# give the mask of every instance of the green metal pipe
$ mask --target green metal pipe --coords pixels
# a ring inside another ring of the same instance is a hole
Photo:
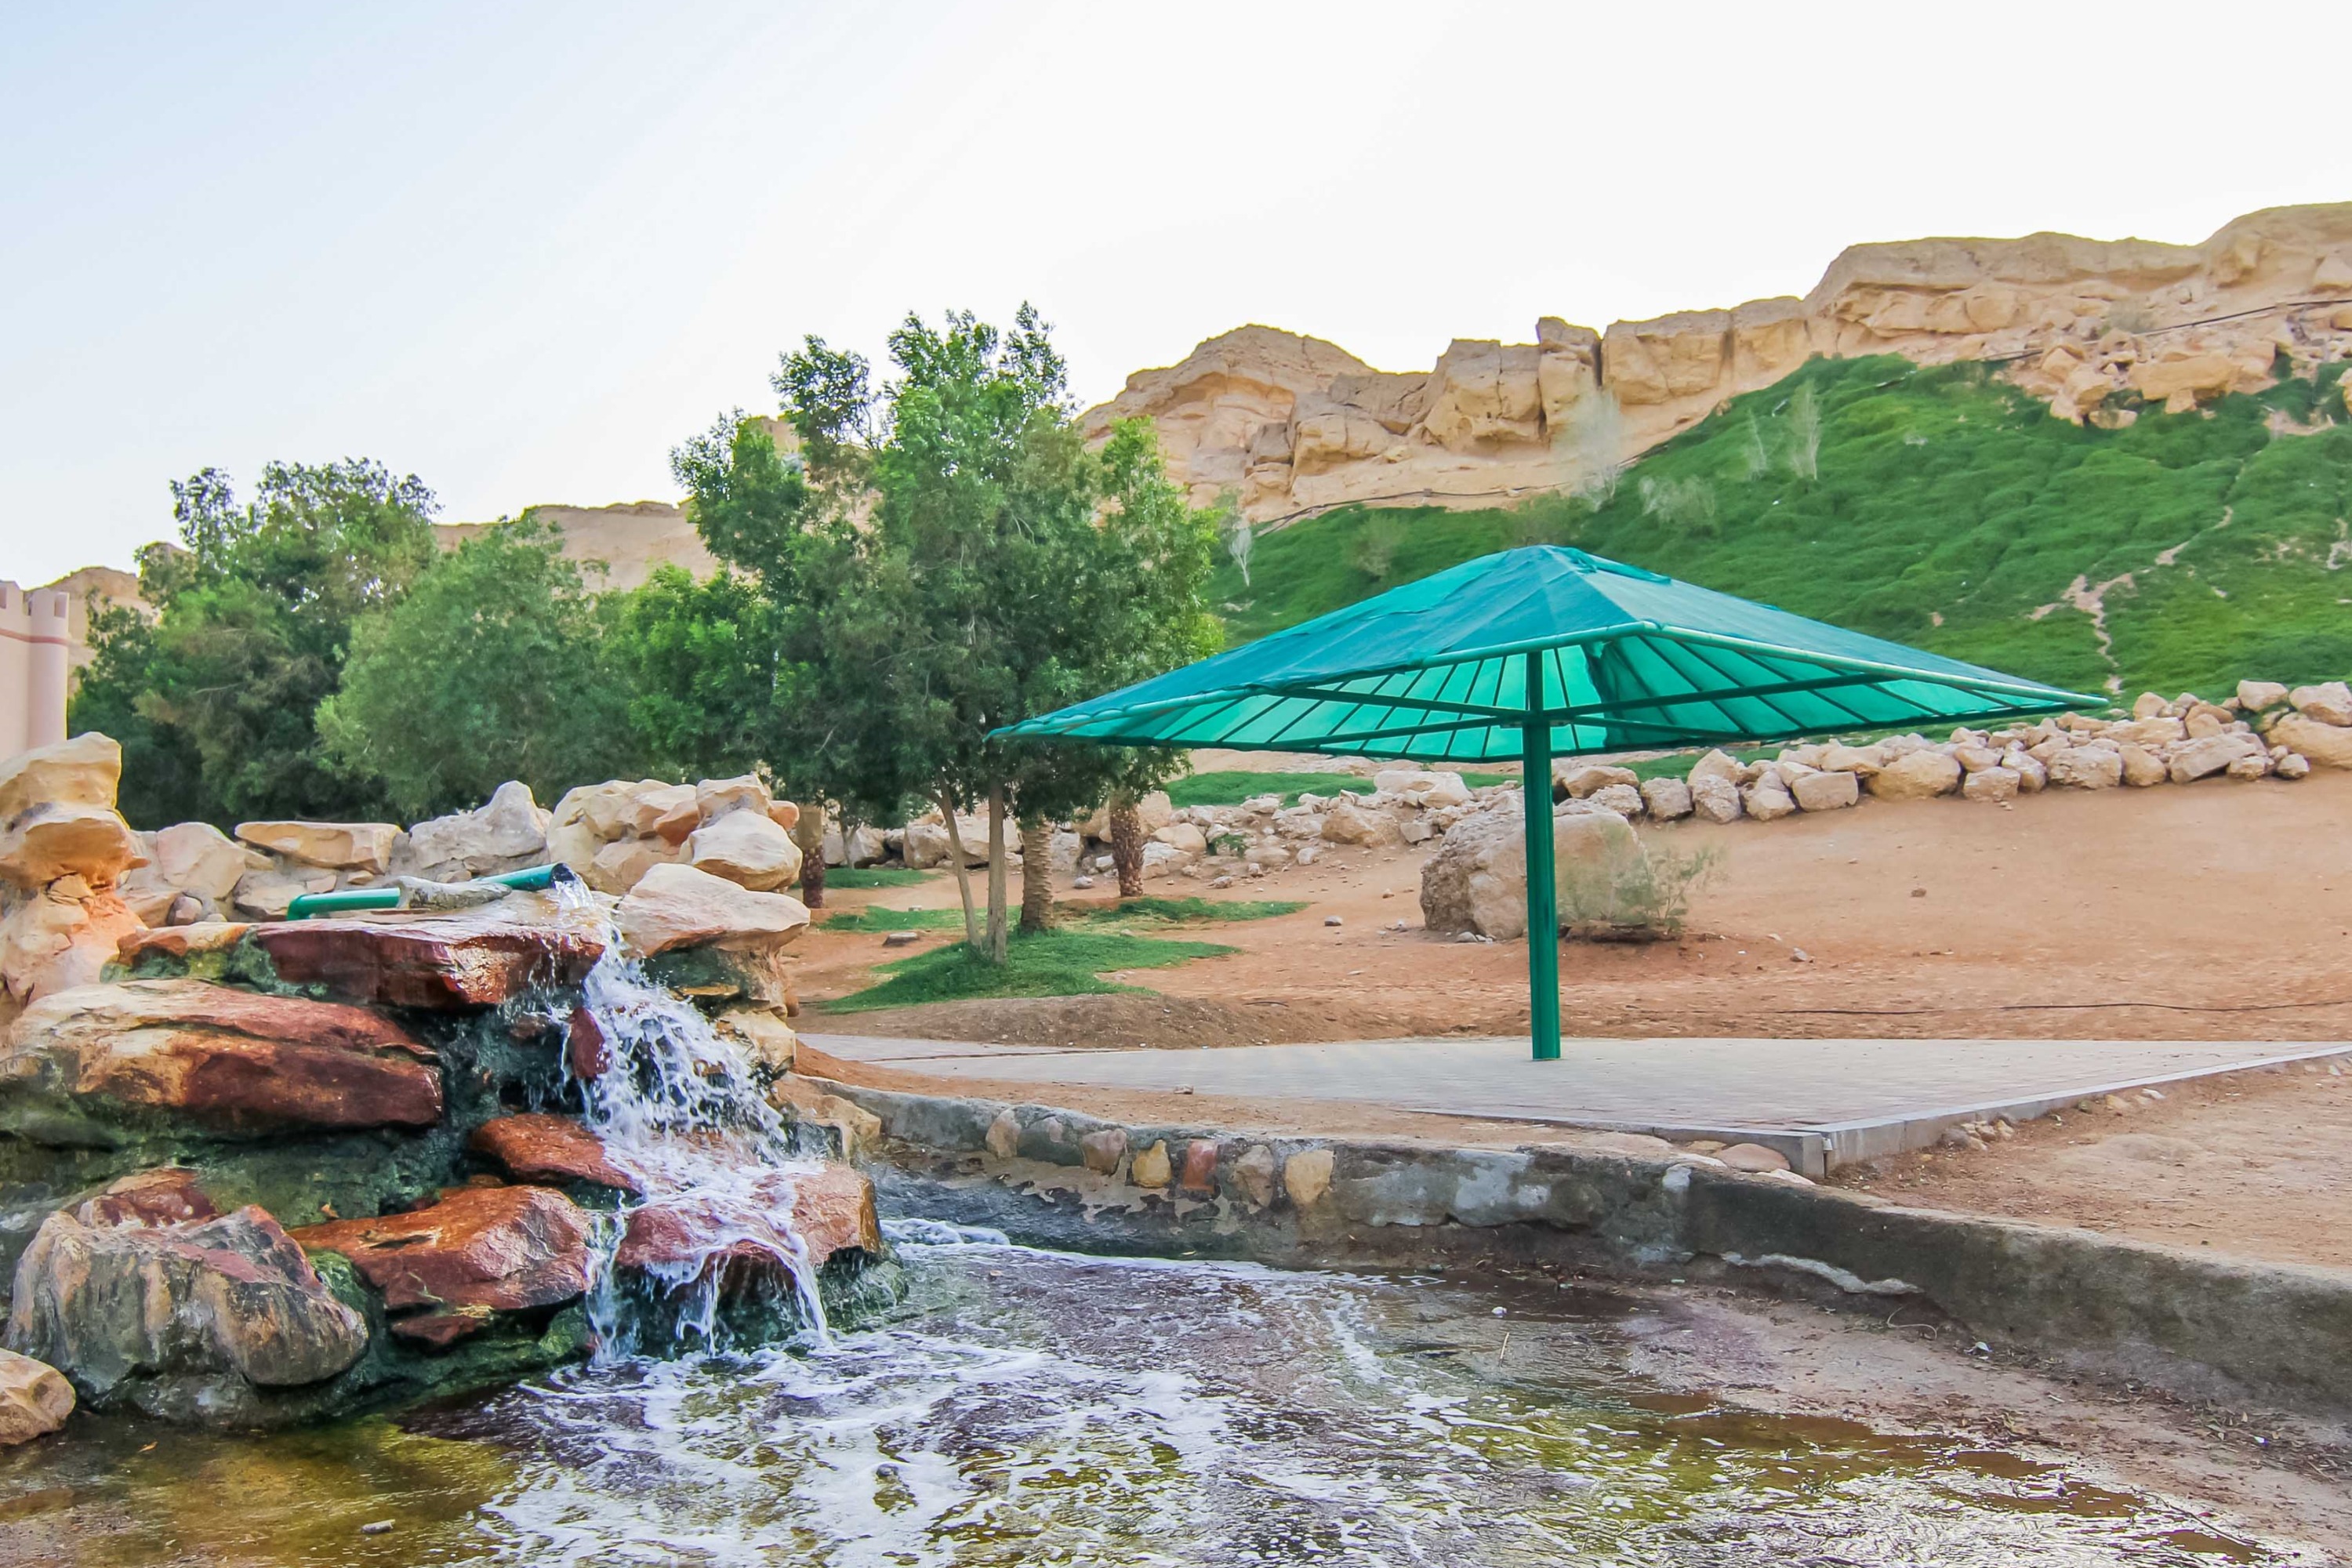
[[[1528,714],[1522,729],[1522,773],[1532,1052],[1535,1061],[1559,1060],[1560,1053],[1559,970],[1559,927],[1555,878],[1551,778],[1551,722],[1544,713],[1545,654],[1532,650],[1526,655]]]
[[[403,908],[407,889],[396,886],[356,888],[296,897],[289,907],[289,918],[295,921],[313,916]],[[491,883],[516,890],[544,889],[559,880],[571,880],[577,874],[560,863],[525,868],[474,879],[478,883]]]

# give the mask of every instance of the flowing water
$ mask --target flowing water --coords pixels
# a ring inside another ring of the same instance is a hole
[[[1883,1437],[1853,1424],[1756,1416],[1659,1394],[1623,1373],[1622,1303],[1545,1284],[1286,1272],[1236,1264],[1070,1257],[917,1219],[890,1226],[908,1290],[877,1319],[828,1326],[778,1194],[813,1166],[753,1087],[752,1065],[686,1005],[616,958],[599,964],[585,989],[612,1059],[588,1091],[588,1118],[655,1204],[691,1217],[691,1243],[658,1268],[651,1292],[603,1270],[590,1302],[601,1342],[594,1362],[467,1402],[278,1435],[214,1434],[82,1416],[70,1437],[0,1453],[0,1563],[270,1568],[465,1564],[659,1565],[1429,1564],[1796,1565],[1800,1568],[2297,1562],[2157,1499],[2093,1487],[2066,1468],[1954,1442]],[[749,1249],[785,1267],[789,1335],[765,1343],[730,1334],[718,1298],[722,1259]]]
[[[612,1163],[637,1180],[641,1193],[607,1228],[588,1311],[597,1331],[599,1362],[611,1363],[645,1351],[716,1348],[730,1338],[720,1310],[722,1289],[742,1279],[726,1261],[748,1256],[773,1260],[762,1282],[792,1293],[788,1305],[805,1336],[822,1347],[830,1334],[806,1249],[790,1222],[791,1178],[817,1170],[793,1129],[758,1089],[753,1064],[737,1043],[718,1032],[694,1005],[646,978],[639,963],[624,956],[618,932],[583,883],[558,885],[557,899],[572,911],[605,921],[603,954],[583,981],[582,1002],[604,1039],[604,1069],[584,1087],[586,1124],[597,1132]],[[656,1205],[679,1219],[673,1230],[691,1243],[624,1278],[608,1266],[629,1211]]]
[[[0,1455],[0,1560],[115,1565],[669,1564],[1456,1564],[1864,1565],[2174,1564],[2294,1562],[2156,1499],[2093,1487],[2067,1469],[1951,1441],[1882,1437],[1853,1424],[1758,1416],[1655,1394],[1622,1373],[1614,1302],[1543,1286],[1282,1272],[1248,1266],[1072,1257],[1001,1245],[943,1226],[898,1225],[911,1294],[887,1321],[837,1330],[829,1344],[611,1363],[575,1369],[471,1404],[254,1438],[103,1424],[81,1440]]]

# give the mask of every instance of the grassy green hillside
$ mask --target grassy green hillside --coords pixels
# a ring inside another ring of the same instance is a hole
[[[1478,554],[1526,542],[1564,542],[1822,619],[2077,689],[2220,693],[2248,674],[2295,682],[2352,674],[2352,428],[2336,365],[2255,396],[2230,396],[2203,415],[2168,416],[2150,408],[2123,431],[2074,428],[1972,363],[1925,370],[1891,357],[1813,363],[1773,387],[1744,397],[1631,467],[1605,503],[1550,499],[1507,510],[1343,508],[1258,540],[1248,588],[1228,563],[1211,585],[1236,642],[1264,634]],[[2068,599],[2077,583],[2103,601],[2105,647],[2095,616]],[[2315,435],[2273,435],[2273,422],[2322,426]]]

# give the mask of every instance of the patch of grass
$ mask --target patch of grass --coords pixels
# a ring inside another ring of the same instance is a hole
[[[1143,989],[1101,979],[1106,971],[1163,967],[1236,951],[1219,943],[1139,937],[1098,931],[1065,929],[1010,939],[1007,963],[1001,966],[983,963],[961,942],[882,966],[889,979],[824,1006],[827,1015],[977,998],[1097,994]]]
[[[943,909],[894,910],[873,908],[831,911],[822,920],[825,930],[848,932],[886,932],[901,930],[929,930],[961,927],[962,920],[961,907]]]
[[[1354,543],[1376,521],[1370,509],[1344,508],[1258,538],[1248,587],[1223,566],[1210,585],[1235,643],[1276,630],[1473,557],[1526,542],[1563,542],[1857,630],[2076,689],[2225,695],[2243,675],[2301,683],[2352,672],[2352,420],[2338,365],[2256,395],[2224,396],[2196,416],[2144,409],[2131,427],[2112,431],[2070,426],[1978,363],[1924,368],[1889,357],[1812,362],[1773,387],[1748,395],[1642,458],[1605,502],[1550,498],[1509,510],[1388,509],[1377,514],[1395,548],[1365,555]],[[2105,651],[2090,615],[2065,602],[2076,579],[2104,590]],[[2324,426],[2312,435],[2272,435],[2273,411]]]
[[[828,889],[861,889],[901,887],[917,885],[930,880],[934,874],[930,871],[891,867],[876,867],[865,868],[828,868],[824,880]]]
[[[1165,786],[1172,804],[1179,807],[1229,805],[1265,794],[1279,794],[1285,806],[1296,805],[1299,794],[1311,792],[1326,797],[1341,792],[1366,795],[1375,792],[1372,779],[1348,773],[1301,773],[1225,770],[1190,774]],[[1466,785],[1475,787],[1509,782],[1509,775],[1486,773],[1466,773],[1462,775]]]

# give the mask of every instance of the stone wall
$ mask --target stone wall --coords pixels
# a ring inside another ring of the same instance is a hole
[[[1144,1251],[1328,1268],[1399,1266],[1435,1258],[1538,1257],[1624,1276],[1758,1284],[1863,1303],[1882,1313],[1900,1300],[1943,1310],[1988,1342],[2103,1377],[2153,1384],[2190,1398],[2251,1401],[2340,1417],[2352,1410],[2352,1270],[2247,1263],[2063,1228],[1893,1205],[1874,1197],[1814,1186],[1785,1172],[1746,1173],[1703,1154],[1615,1155],[1546,1147],[1466,1149],[1419,1142],[1266,1136],[1201,1127],[1127,1126],[1051,1107],[831,1086],[880,1120],[883,1162],[868,1166],[893,1207],[1003,1229],[1018,1240],[1082,1251]]]

